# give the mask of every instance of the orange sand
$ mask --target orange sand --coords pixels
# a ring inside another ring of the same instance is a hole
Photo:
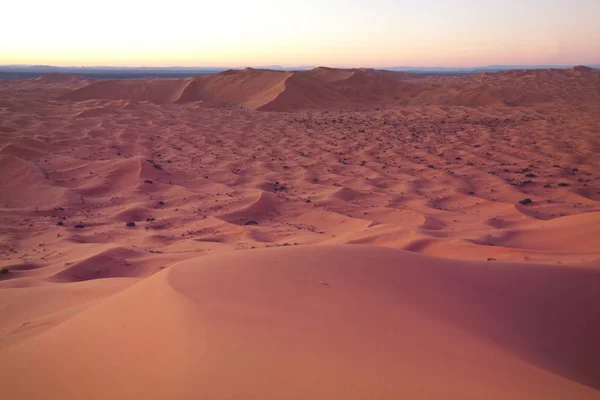
[[[447,398],[600,399],[600,183],[600,72],[588,69],[517,71],[459,77],[428,77],[364,69],[342,70],[321,67],[311,71],[285,72],[249,69],[187,79],[94,80],[55,74],[32,80],[0,80],[0,267],[9,271],[0,275],[0,388],[13,399],[148,398],[241,399],[420,399]]]

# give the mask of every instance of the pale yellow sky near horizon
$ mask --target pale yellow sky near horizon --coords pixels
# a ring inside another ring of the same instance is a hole
[[[70,0],[43,1],[34,0],[29,2],[12,2],[2,6],[5,19],[0,26],[0,64],[45,64],[63,66],[105,65],[128,66],[211,66],[279,65],[288,66],[312,65],[381,67],[400,65],[425,66],[475,66],[499,64],[552,64],[557,65],[600,64],[600,0],[557,1],[528,0],[454,1],[432,0],[411,1],[371,0],[334,0],[326,2],[311,0],[295,3],[270,0],[212,2],[183,0],[162,1],[110,0],[96,3]]]

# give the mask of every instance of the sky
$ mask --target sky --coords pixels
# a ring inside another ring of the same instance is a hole
[[[38,64],[64,66],[211,66],[228,67],[273,65],[292,66],[375,67],[410,66],[450,66],[458,67],[496,65],[583,65],[600,64],[600,0],[456,0],[306,0],[293,2],[288,0],[107,0],[90,2],[86,0],[32,0],[7,2],[1,6],[3,17],[0,26],[0,64]]]

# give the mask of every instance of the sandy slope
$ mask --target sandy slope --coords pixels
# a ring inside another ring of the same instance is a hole
[[[96,81],[60,75],[0,82],[0,269],[8,268],[0,277],[0,387],[14,398],[164,398],[333,398],[599,398],[598,295],[600,255],[600,73],[580,67],[569,70],[516,71],[461,77],[423,77],[362,69],[344,70],[325,68],[293,73],[250,69],[197,78]]]
[[[306,398],[393,399],[406,396],[416,399],[450,398],[595,399],[599,392],[584,384],[597,385],[600,377],[598,368],[600,322],[594,310],[599,298],[600,270],[535,265],[460,263],[422,256],[400,250],[369,247],[302,247],[237,252],[200,258],[177,265],[89,309],[26,342],[0,352],[0,384],[12,398],[195,398],[302,399]]]
[[[578,67],[567,70],[512,71],[463,77],[424,78],[406,73],[368,69],[339,69],[319,67],[314,70],[293,72],[251,69],[231,70],[213,76],[199,76],[193,79],[130,79],[98,81],[63,95],[61,99],[78,101],[96,99],[150,101],[155,103],[174,102],[204,102],[213,106],[234,105],[247,109],[268,111],[333,110],[361,109],[391,104],[475,106],[530,105],[555,101],[566,101],[572,103],[600,101],[600,72],[586,67]],[[58,78],[45,78],[54,81]]]

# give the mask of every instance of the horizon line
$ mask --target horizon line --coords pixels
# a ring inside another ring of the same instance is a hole
[[[275,70],[294,71],[309,70],[317,68],[352,69],[364,69],[387,70],[398,72],[410,72],[414,73],[425,72],[436,72],[440,73],[447,72],[472,72],[489,70],[492,72],[511,70],[544,69],[565,69],[577,67],[586,67],[594,69],[600,69],[600,62],[589,64],[497,64],[479,66],[458,67],[436,66],[431,67],[425,66],[416,66],[402,65],[365,67],[357,66],[350,67],[346,66],[306,65],[297,65],[287,66],[275,64],[267,65],[225,66],[184,66],[180,65],[158,66],[138,65],[140,66],[124,65],[64,65],[64,66],[44,64],[0,64],[0,69],[7,69],[20,70],[25,73],[29,68],[33,72],[45,72],[43,71],[35,71],[36,68],[41,69],[48,68],[46,69],[68,70],[79,70],[83,71],[96,69],[101,70],[163,70],[167,71],[171,70],[196,71],[217,71],[222,72],[228,70],[240,70],[248,68],[254,69]]]
[[[365,68],[370,69],[402,68],[421,69],[474,69],[497,68],[520,68],[539,67],[551,68],[555,67],[562,68],[567,68],[580,66],[595,67],[600,67],[600,59],[597,63],[591,63],[585,64],[581,63],[565,64],[494,64],[474,66],[447,66],[439,65],[435,66],[403,65],[375,66],[366,67],[364,66],[335,66],[333,67],[325,65],[282,65],[278,64],[256,65],[220,66],[212,65],[204,66],[196,65],[192,66],[178,65],[148,66],[150,65],[63,65],[41,64],[0,64],[0,68],[7,67],[20,67],[25,68],[29,67],[62,68],[139,68],[166,69],[171,68],[194,69],[232,69],[255,68],[267,68],[272,67],[289,69],[296,68],[317,68],[321,67],[328,68],[351,69]]]

